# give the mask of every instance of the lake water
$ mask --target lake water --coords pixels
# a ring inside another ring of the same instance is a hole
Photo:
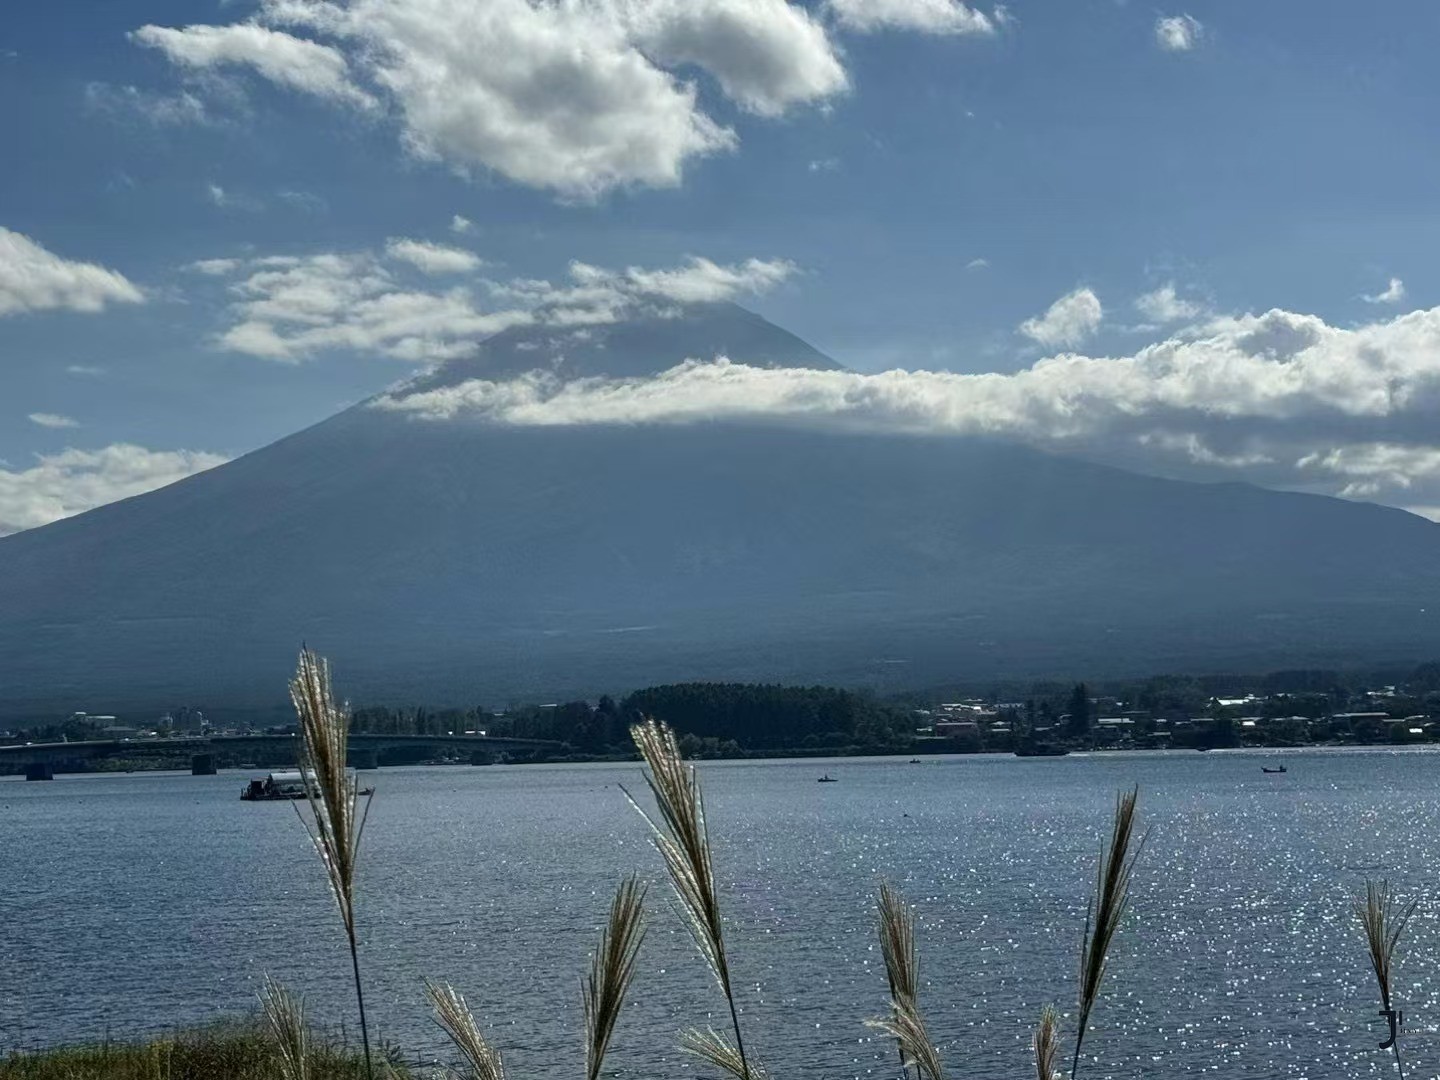
[[[953,1075],[984,1080],[1027,1076],[1030,1028],[1046,1001],[1073,1014],[1078,947],[1096,860],[1118,789],[1138,782],[1149,837],[1090,1036],[1085,1076],[1361,1077],[1394,1075],[1379,1042],[1378,999],[1350,901],[1367,876],[1388,875],[1406,895],[1423,897],[1398,977],[1411,1076],[1435,1076],[1440,1061],[1440,754],[1350,750],[1086,755],[1028,761],[1007,757],[701,763],[747,1040],[776,1075],[895,1077],[894,1047],[861,1022],[884,1011],[886,984],[873,933],[873,893],[882,877],[898,882],[917,911],[925,1013]],[[343,933],[316,858],[290,804],[240,803],[241,773],[210,777],[158,775],[63,777],[50,784],[0,780],[0,1048],[156,1031],[250,1009],[265,972],[306,993],[322,1021],[351,1024]],[[362,856],[359,918],[373,1027],[414,1054],[442,1049],[423,1003],[422,976],[450,980],[463,990],[519,1077],[574,1077],[582,1072],[578,983],[617,880],[633,868],[652,879],[652,923],[635,989],[607,1061],[620,1076],[699,1071],[673,1048],[681,1027],[722,1021],[723,1006],[672,906],[656,852],[616,785],[642,787],[638,765],[381,769]],[[1262,763],[1287,762],[1286,776],[1262,775]]]

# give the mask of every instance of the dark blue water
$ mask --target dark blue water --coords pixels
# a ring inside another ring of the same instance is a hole
[[[1140,783],[1142,820],[1152,829],[1087,1047],[1096,1056],[1084,1076],[1356,1077],[1394,1075],[1379,1041],[1378,1001],[1350,901],[1367,876],[1388,875],[1405,894],[1423,897],[1398,978],[1413,1076],[1435,1076],[1440,1055],[1440,754],[1410,751],[1285,752],[1286,776],[1263,776],[1260,753],[1078,755],[1062,759],[952,758],[911,765],[897,759],[702,764],[748,1039],[776,1075],[894,1077],[894,1048],[862,1022],[884,1010],[886,986],[873,933],[872,897],[882,876],[899,883],[917,910],[925,1009],[952,1075],[989,1080],[1027,1075],[1030,1026],[1047,1001],[1073,1014],[1078,946],[1097,855],[1118,788]],[[241,776],[147,775],[0,782],[0,1048],[151,1032],[250,1009],[265,972],[304,992],[323,1021],[351,1024],[343,934],[319,866],[292,805],[240,803]],[[578,982],[617,880],[634,868],[652,878],[653,920],[631,1006],[623,1016],[608,1064],[626,1076],[696,1070],[673,1048],[680,1028],[721,1022],[723,1005],[680,923],[643,826],[616,786],[639,784],[638,765],[382,769],[362,855],[359,919],[373,1021],[383,1035],[418,1053],[441,1048],[423,1004],[423,976],[451,980],[464,991],[519,1077],[577,1076],[582,1062]],[[816,785],[825,770],[841,782]]]

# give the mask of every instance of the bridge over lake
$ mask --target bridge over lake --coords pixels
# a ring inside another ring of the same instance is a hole
[[[0,746],[0,772],[23,772],[31,779],[50,779],[56,772],[87,771],[86,766],[104,758],[189,757],[192,773],[213,774],[223,761],[232,765],[253,761],[256,765],[293,766],[299,761],[299,735],[258,733],[71,741]],[[552,741],[472,735],[350,733],[349,738],[349,764],[356,769],[372,769],[387,764],[411,764],[441,755],[456,756],[473,764],[487,764],[511,755],[535,756],[559,749],[561,744]]]

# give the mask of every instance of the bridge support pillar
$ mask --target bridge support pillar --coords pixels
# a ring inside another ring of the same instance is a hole
[[[348,752],[349,766],[357,770],[364,770],[377,769],[379,765],[377,750],[368,748],[350,748]]]
[[[217,769],[214,754],[206,754],[197,754],[192,756],[192,775],[197,776],[217,775]]]
[[[47,762],[33,762],[26,765],[25,777],[27,781],[48,781],[54,779],[54,773],[53,766]]]

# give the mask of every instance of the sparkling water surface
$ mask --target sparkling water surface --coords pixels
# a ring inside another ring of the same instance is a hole
[[[1409,1076],[1436,1076],[1440,1055],[1440,753],[1379,750],[1103,754],[1023,760],[1007,756],[701,763],[746,1040],[775,1076],[896,1077],[894,1046],[862,1022],[884,1011],[886,984],[874,933],[873,896],[882,877],[899,884],[917,911],[923,1007],[952,1076],[992,1080],[1029,1075],[1030,1028],[1045,1002],[1060,1005],[1072,1040],[1077,957],[1088,895],[1117,790],[1139,783],[1147,842],[1087,1046],[1082,1076],[1364,1077],[1393,1075],[1393,1061],[1379,1050],[1378,998],[1351,902],[1367,876],[1385,876],[1420,904],[1397,979]],[[445,1049],[423,1003],[423,977],[455,982],[504,1052],[514,1075],[546,1080],[583,1074],[579,981],[617,881],[632,868],[651,879],[651,926],[630,1005],[622,1016],[607,1065],[620,1076],[709,1075],[674,1049],[680,1029],[729,1019],[671,902],[658,857],[618,785],[643,790],[638,764],[382,769],[362,851],[358,913],[372,1027],[416,1058]],[[150,1033],[249,1010],[266,972],[305,994],[322,1022],[353,1027],[344,936],[321,869],[292,805],[239,802],[242,773],[208,777],[150,774],[0,781],[0,1049]],[[1260,772],[1280,760],[1290,768],[1283,777]]]

